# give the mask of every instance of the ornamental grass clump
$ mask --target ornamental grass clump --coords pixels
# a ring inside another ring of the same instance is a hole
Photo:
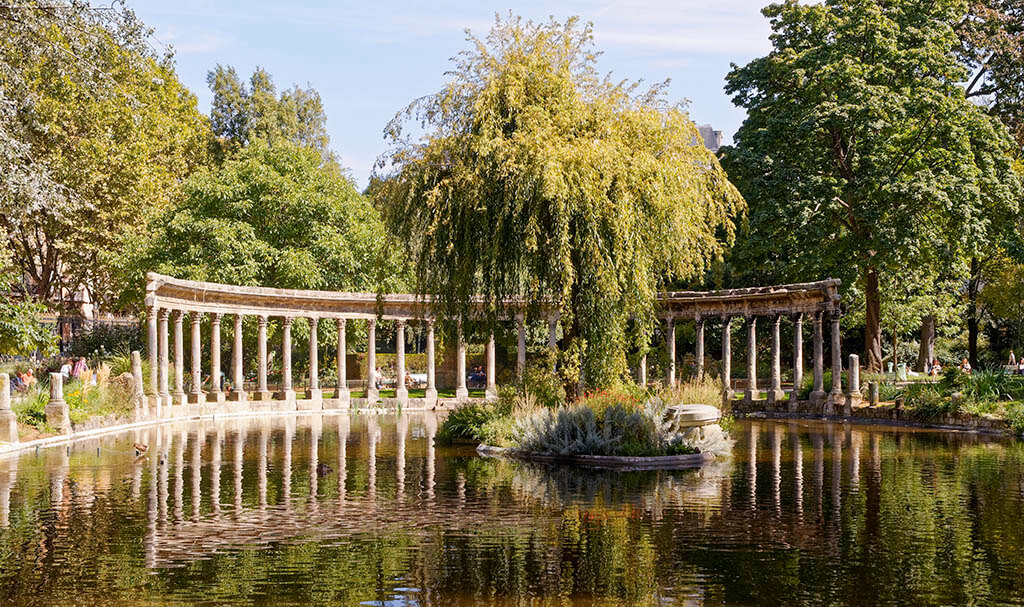
[[[672,430],[671,423],[666,417],[666,407],[662,399],[652,398],[639,405],[609,404],[599,401],[600,405],[596,408],[589,403],[573,405],[555,410],[542,409],[520,422],[513,442],[517,449],[528,452],[563,455],[654,456],[697,453],[698,449],[687,443],[684,437]]]

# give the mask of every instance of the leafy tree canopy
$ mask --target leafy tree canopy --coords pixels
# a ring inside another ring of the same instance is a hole
[[[207,119],[197,110],[195,98],[176,78],[170,56],[156,56],[147,45],[148,32],[129,11],[91,8],[87,3],[20,3],[0,8],[0,175],[0,226],[4,227],[15,265],[26,279],[28,295],[53,304],[84,286],[95,300],[105,304],[118,289],[113,279],[127,243],[139,237],[149,215],[167,207],[183,177],[205,160],[209,132]]]
[[[1002,230],[1018,212],[1020,184],[1012,169],[1013,144],[1004,126],[967,98],[961,83],[969,76],[958,54],[960,43],[953,26],[966,14],[966,4],[958,0],[919,1],[834,0],[808,5],[791,0],[764,9],[772,23],[772,52],[730,72],[726,89],[748,113],[731,149],[725,149],[725,165],[750,204],[750,238],[744,235],[732,265],[751,269],[765,267],[788,279],[807,279],[829,274],[857,282],[864,293],[868,367],[881,367],[880,285],[915,273],[915,267],[933,266],[939,276],[966,257],[1002,238]]]
[[[985,101],[992,114],[1000,118],[1010,129],[1018,143],[1018,153],[1024,152],[1024,4],[1018,0],[969,0],[967,13],[958,23],[956,29],[961,38],[963,59],[973,73],[967,87],[967,93],[969,97]]]
[[[464,318],[473,295],[484,298],[492,321],[510,298],[547,303],[561,313],[564,338],[561,366],[571,387],[582,374],[588,385],[605,385],[619,380],[626,373],[626,351],[632,346],[646,348],[655,317],[655,296],[665,281],[698,277],[728,244],[734,230],[733,219],[745,205],[683,110],[666,102],[664,84],[645,88],[636,83],[614,81],[598,76],[591,26],[578,21],[535,23],[513,18],[498,19],[486,39],[468,36],[473,48],[458,55],[446,87],[401,111],[384,132],[394,147],[379,163],[390,172],[374,187],[389,225],[409,246],[416,263],[418,292],[436,297],[443,315]],[[406,133],[414,120],[426,132],[416,140]]]
[[[212,128],[225,152],[245,145],[255,138],[269,139],[284,138],[296,144],[318,150],[326,160],[335,160],[329,149],[329,137],[326,130],[326,117],[319,93],[311,88],[304,89],[297,86],[277,94],[271,75],[258,66],[247,83],[243,82],[233,67],[218,65],[207,74],[207,82],[214,95],[211,111]]]
[[[201,169],[183,184],[183,202],[151,221],[152,240],[134,255],[132,284],[144,285],[144,272],[151,270],[182,278],[245,285],[290,288],[369,291],[402,289],[405,276],[393,250],[386,247],[384,226],[377,212],[332,165],[323,165],[319,152],[281,139],[271,142],[255,139],[219,166]],[[141,292],[132,292],[133,301],[141,302]]]

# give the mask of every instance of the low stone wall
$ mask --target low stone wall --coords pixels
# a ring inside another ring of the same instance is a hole
[[[754,416],[784,418],[809,418],[848,421],[852,423],[867,423],[912,426],[943,429],[955,429],[993,433],[1014,433],[1007,422],[1000,418],[967,414],[941,416],[928,420],[922,420],[915,417],[912,411],[904,408],[898,410],[893,403],[881,403],[874,407],[863,404],[852,405],[850,416],[842,415],[843,405],[836,405],[835,409],[839,414],[827,415],[822,405],[806,401],[797,401],[793,407],[788,400],[770,404],[767,400],[734,400],[731,404],[733,416],[746,417]]]

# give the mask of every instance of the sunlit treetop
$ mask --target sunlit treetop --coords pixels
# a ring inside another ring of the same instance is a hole
[[[484,40],[468,34],[472,48],[457,56],[444,89],[417,100],[397,115],[384,131],[393,148],[378,161],[380,184],[374,193],[393,231],[406,242],[416,263],[418,292],[436,297],[443,315],[462,317],[472,296],[483,296],[494,318],[509,298],[550,305],[562,313],[563,349],[580,361],[588,385],[609,383],[625,371],[625,353],[630,342],[646,345],[655,312],[655,294],[667,281],[697,278],[728,247],[734,232],[733,218],[744,209],[743,201],[701,139],[685,110],[665,99],[667,82],[649,86],[599,75],[591,27],[578,21],[534,23],[511,17],[498,20]]]

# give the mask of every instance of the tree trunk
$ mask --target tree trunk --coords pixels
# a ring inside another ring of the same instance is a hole
[[[914,370],[922,374],[931,362],[934,355],[934,349],[936,320],[934,315],[928,315],[922,318],[919,354]]]
[[[866,333],[865,337],[866,357],[866,369],[870,372],[880,372],[882,368],[882,352],[880,318],[880,300],[877,269],[869,267],[866,272],[866,287],[865,291],[866,305]]]
[[[968,306],[967,313],[969,360],[972,368],[977,368],[978,364],[978,335],[979,329],[978,306],[978,295],[981,281],[979,260],[975,257],[972,257],[970,267],[970,275],[967,292],[968,300]]]

